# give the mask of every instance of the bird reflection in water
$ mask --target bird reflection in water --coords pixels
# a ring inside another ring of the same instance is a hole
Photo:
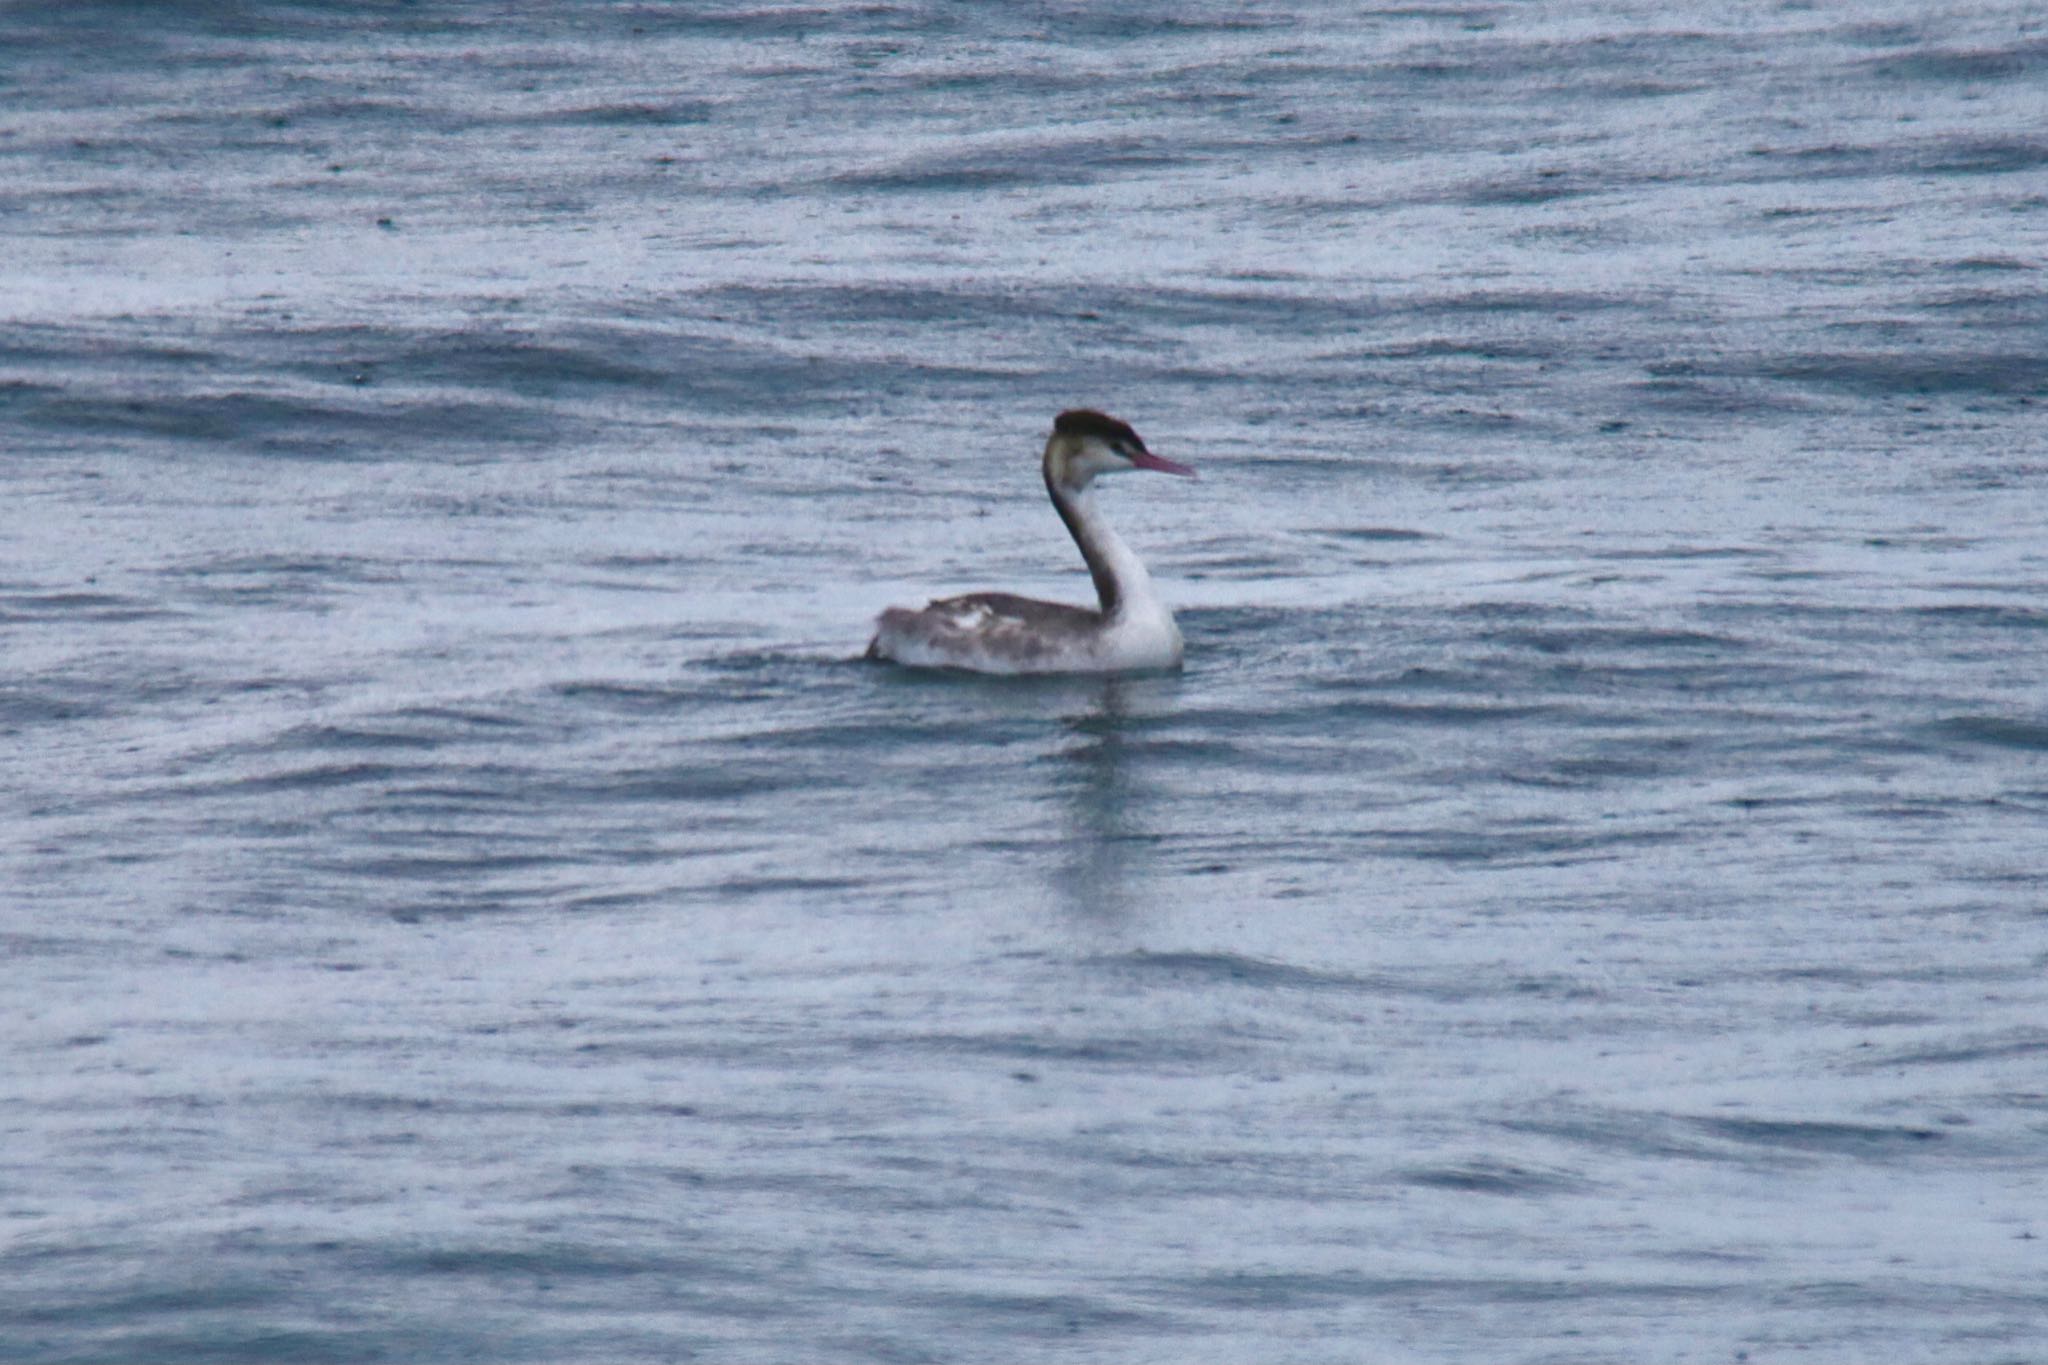
[[[1132,768],[1138,751],[1137,734],[1146,717],[1132,714],[1133,694],[1163,685],[1160,681],[1108,677],[1095,682],[1096,694],[1088,707],[1066,719],[1074,740],[1062,751],[1059,783],[1064,818],[1063,843],[1068,855],[1055,874],[1058,892],[1076,912],[1093,918],[1116,919],[1128,914],[1137,885],[1153,874],[1148,865],[1154,839],[1143,831],[1140,819],[1149,799]]]

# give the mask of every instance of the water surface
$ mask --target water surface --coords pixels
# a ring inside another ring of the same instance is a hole
[[[2048,560],[2041,537],[2048,356],[2048,28],[2023,5],[1354,7],[94,5],[0,9],[0,930],[5,943],[0,1359],[1456,1359],[2030,1359],[2048,1350],[2048,943],[2039,850],[2048,801]],[[876,609],[983,586],[1079,599],[1088,587],[1033,467],[1054,411],[1110,409],[1204,479],[1120,481],[1104,501],[1180,612],[1189,665],[1180,677],[999,681],[914,675],[857,661]]]

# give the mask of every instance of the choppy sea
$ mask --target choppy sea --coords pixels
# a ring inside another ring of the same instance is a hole
[[[0,6],[0,1361],[2023,1360],[2048,1358],[2048,18],[2029,2],[1023,3],[122,3]],[[1202,480],[1119,480],[1103,500],[1181,616],[1184,675],[1024,681],[910,673],[858,660],[879,608],[982,587],[1085,600],[1089,586],[1035,470],[1052,414],[1082,404],[1118,414]]]

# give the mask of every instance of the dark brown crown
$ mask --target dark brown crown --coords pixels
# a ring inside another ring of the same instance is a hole
[[[1121,444],[1137,451],[1146,451],[1144,443],[1132,427],[1126,423],[1095,410],[1079,409],[1061,412],[1055,419],[1055,433],[1076,436],[1097,436],[1113,447]]]

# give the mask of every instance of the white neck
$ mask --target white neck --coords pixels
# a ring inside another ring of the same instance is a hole
[[[1137,614],[1156,614],[1160,609],[1147,569],[1096,508],[1092,488],[1071,489],[1048,481],[1054,503],[1088,565],[1105,620]]]

